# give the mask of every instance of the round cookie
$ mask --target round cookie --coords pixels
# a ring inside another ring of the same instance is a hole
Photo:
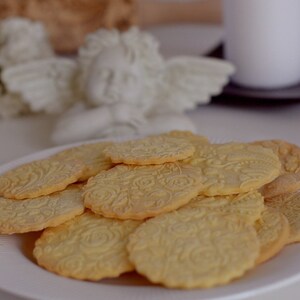
[[[161,134],[161,136],[167,136],[175,138],[179,138],[189,142],[195,146],[195,147],[202,144],[208,144],[210,143],[207,137],[195,134],[190,131],[189,131],[174,130],[169,132]]]
[[[257,260],[257,264],[263,263],[271,258],[281,251],[287,242],[289,237],[289,225],[288,221],[284,215],[272,208],[268,207],[262,212],[261,218],[255,225],[255,226],[260,244],[260,252],[259,256]]]
[[[75,218],[55,228],[49,228],[45,230],[40,238],[36,242],[33,253],[39,265],[52,272],[68,277],[79,279],[96,281],[108,277],[117,277],[121,274],[133,270],[133,266],[128,259],[128,254],[126,248],[129,234],[135,230],[141,222],[130,220],[123,221],[111,219],[106,219],[100,216],[95,215],[91,212],[87,212],[82,215]]]
[[[152,136],[143,139],[128,141],[120,143],[116,143],[109,147],[104,150],[105,155],[111,159],[113,163],[121,163],[138,165],[161,164],[168,162],[173,162],[185,159],[189,157],[194,153],[195,149],[193,145],[189,142],[167,136]]]
[[[264,147],[240,143],[230,143],[226,144],[204,144],[200,147],[197,147],[194,155],[184,162],[199,167],[203,173],[203,180],[204,188],[202,193],[209,196],[222,195],[226,195],[242,193],[257,189],[273,180],[279,175],[281,165],[277,156],[269,149],[265,149]]]
[[[265,197],[270,198],[282,194],[297,191],[300,187],[300,148],[296,145],[280,140],[265,140],[255,142],[252,144],[260,145],[264,147],[272,150],[278,156],[281,163],[281,172],[280,176],[273,181],[266,185],[262,187],[261,192]]]
[[[240,194],[210,197],[202,195],[199,195],[191,200],[188,204],[182,208],[203,208],[210,209],[214,211],[218,211],[222,213],[231,213],[242,218],[245,221],[252,224],[260,218],[261,214],[264,209],[264,199],[261,194],[256,191]]]
[[[7,198],[18,199],[34,198],[37,197],[50,194],[57,191],[64,190],[68,185],[77,181],[83,174],[85,167],[83,163],[77,160],[65,161],[50,159],[34,161],[20,166],[5,173],[0,176],[0,195]]]
[[[283,174],[279,176],[271,182],[267,184],[260,188],[260,192],[262,193],[264,197],[269,198],[271,198],[282,194],[294,192],[300,189],[300,172],[296,172],[298,173],[289,173]]]
[[[54,193],[53,194],[33,199],[21,200],[13,200],[0,197],[0,234],[7,234],[22,233],[34,231],[38,231],[51,226],[51,227],[56,226],[84,212],[84,207],[83,203],[81,187],[76,185],[72,185],[63,191]]]
[[[288,243],[300,242],[300,191],[297,192],[282,194],[272,198],[265,199],[265,205],[273,208],[282,213],[287,219],[289,223],[290,228],[290,232],[288,240]]]
[[[119,165],[90,179],[84,189],[84,204],[94,212],[103,216],[121,219],[143,219],[174,210],[184,205],[188,202],[200,192],[202,188],[201,179],[201,170],[190,165],[177,162],[158,165],[145,166],[123,165]]]
[[[259,253],[259,244],[255,229],[250,225],[231,215],[225,216],[219,213],[214,213],[205,209],[182,209],[182,210],[169,213],[148,220],[139,227],[130,236],[128,245],[129,257],[138,272],[148,278],[151,282],[160,283],[170,288],[182,288],[186,289],[197,288],[207,288],[227,283],[236,278],[242,276],[245,272],[253,267]]]
[[[105,156],[103,152],[104,149],[113,144],[110,142],[98,142],[100,143],[85,144],[62,151],[51,157],[53,158],[65,160],[76,159],[82,161],[86,166],[85,170],[83,174],[79,179],[80,181],[84,181],[97,174],[101,171],[111,169],[114,165],[110,159]]]
[[[281,174],[290,173],[295,173],[300,171],[300,147],[294,144],[292,144],[282,140],[261,140],[263,141],[258,141],[251,143],[254,145],[259,145],[272,150],[278,156],[281,163]]]

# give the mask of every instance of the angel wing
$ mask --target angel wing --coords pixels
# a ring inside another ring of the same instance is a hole
[[[62,58],[48,58],[46,59],[38,60],[10,67],[4,69],[1,75],[1,78],[8,92],[19,94],[24,102],[28,105],[33,112],[60,113],[75,100],[75,91],[74,84],[77,71],[77,66],[76,62],[70,59]]]
[[[235,69],[233,65],[225,61],[211,58],[189,57],[182,56],[169,59],[166,63],[166,67],[157,97],[157,103],[155,108],[157,112],[171,111],[180,112],[194,108],[198,104],[208,103],[211,97],[221,93],[222,89],[229,81],[229,76],[233,74]]]

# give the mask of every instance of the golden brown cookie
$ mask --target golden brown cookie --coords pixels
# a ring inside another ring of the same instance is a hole
[[[281,174],[290,173],[295,173],[300,171],[300,149],[297,145],[289,143],[285,141],[281,140],[263,140],[261,141],[257,141],[252,143],[252,144],[259,145],[272,150],[279,158],[281,162]]]
[[[191,156],[194,152],[195,148],[190,142],[175,138],[167,136],[152,136],[143,139],[128,141],[120,143],[116,143],[109,147],[104,150],[105,155],[111,159],[113,163],[121,163],[138,165],[161,164],[168,162],[173,162],[185,159]]]
[[[159,216],[148,220],[139,227],[130,236],[128,245],[129,257],[138,272],[148,278],[151,282],[160,283],[168,287],[188,289],[195,288],[207,288],[227,283],[241,276],[254,266],[259,253],[259,244],[255,229],[250,225],[231,215],[226,216],[219,213],[214,213],[210,210],[199,209],[184,209]]]
[[[255,190],[275,179],[279,174],[281,165],[277,156],[269,149],[259,146],[240,143],[229,143],[227,144],[208,144],[197,147],[194,156],[184,161],[190,164],[199,167],[203,173],[203,179],[204,189],[202,193],[209,196],[237,194]]]
[[[70,161],[66,161],[50,159],[46,159],[42,160],[34,161],[20,166],[5,173],[0,176],[0,195],[7,198],[18,199],[34,198],[37,197],[50,194],[54,192],[64,190],[68,185],[77,181],[83,174],[85,167],[83,163],[76,160]]]
[[[65,190],[51,194],[52,195],[42,196],[34,199],[22,200],[13,200],[0,197],[0,234],[6,234],[21,233],[41,230],[48,227],[54,227],[84,212],[84,208],[81,190],[81,187],[76,185],[72,185]]]
[[[190,131],[173,130],[173,131],[168,132],[160,135],[162,136],[166,136],[183,139],[191,143],[195,146],[197,146],[203,144],[208,144],[210,143],[207,137],[195,134]]]
[[[284,215],[278,211],[270,207],[266,207],[266,209],[262,213],[261,218],[255,225],[255,226],[260,244],[260,254],[257,260],[257,265],[268,260],[280,252],[287,242],[289,237],[289,225],[288,221]]]
[[[264,147],[272,150],[279,158],[281,162],[281,172],[280,176],[273,181],[266,185],[262,187],[261,192],[265,197],[270,198],[282,194],[297,191],[300,187],[300,147],[282,140],[266,140],[254,142],[253,144],[260,145]]]
[[[188,204],[182,208],[203,208],[210,209],[216,212],[234,214],[238,216],[248,223],[252,224],[260,218],[261,214],[264,209],[264,199],[261,194],[256,191],[240,194],[210,197],[202,195],[199,195],[191,200]]]
[[[33,254],[39,265],[54,273],[64,276],[78,279],[91,280],[95,281],[107,277],[116,277],[125,272],[131,271],[134,269],[132,265],[129,261],[126,246],[129,234],[135,230],[139,226],[140,222],[131,220],[122,221],[113,219],[107,219],[96,215],[91,212],[87,212],[82,215],[75,218],[55,228],[49,228],[45,230],[40,238],[36,242]]]
[[[266,205],[275,209],[283,214],[287,219],[289,223],[290,229],[290,233],[288,243],[300,242],[300,189],[299,191],[291,193],[282,194],[278,196],[270,198],[265,199],[265,203]]]
[[[110,159],[105,156],[103,152],[104,149],[113,144],[110,142],[99,142],[97,143],[89,144],[85,144],[62,151],[51,157],[55,159],[70,160],[76,159],[82,161],[86,166],[85,170],[83,174],[79,179],[80,181],[84,181],[88,179],[93,176],[97,175],[100,171],[107,170],[113,167],[113,164]]]
[[[296,191],[300,188],[300,172],[296,172],[298,173],[288,173],[280,175],[275,179],[271,182],[263,186],[260,190],[261,193],[267,198],[271,198],[279,195]]]
[[[143,219],[174,210],[184,205],[199,193],[202,189],[201,178],[201,170],[190,165],[180,163],[176,162],[159,165],[144,166],[124,165],[119,165],[90,179],[84,189],[84,204],[94,212],[103,216],[121,219]]]

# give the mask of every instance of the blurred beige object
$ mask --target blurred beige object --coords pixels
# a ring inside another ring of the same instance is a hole
[[[193,22],[216,23],[220,23],[222,18],[221,5],[221,0],[195,0],[191,1],[187,0],[167,0],[138,0],[138,21],[140,25],[145,26],[161,23]]]
[[[0,18],[5,18],[15,16],[22,16],[33,20],[42,21],[45,25],[49,33],[51,41],[55,49],[60,52],[70,52],[74,51],[83,43],[85,35],[90,32],[94,31],[101,27],[112,28],[126,29],[134,23],[136,14],[135,7],[136,0],[67,0],[69,1],[53,0],[49,1],[45,0],[0,0]]]

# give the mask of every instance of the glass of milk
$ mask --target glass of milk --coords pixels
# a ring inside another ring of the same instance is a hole
[[[225,58],[232,62],[236,67],[236,72],[232,79],[236,84],[247,87],[259,89],[271,89],[282,88],[294,85],[300,82],[300,0],[223,0],[224,21],[225,31]]]

